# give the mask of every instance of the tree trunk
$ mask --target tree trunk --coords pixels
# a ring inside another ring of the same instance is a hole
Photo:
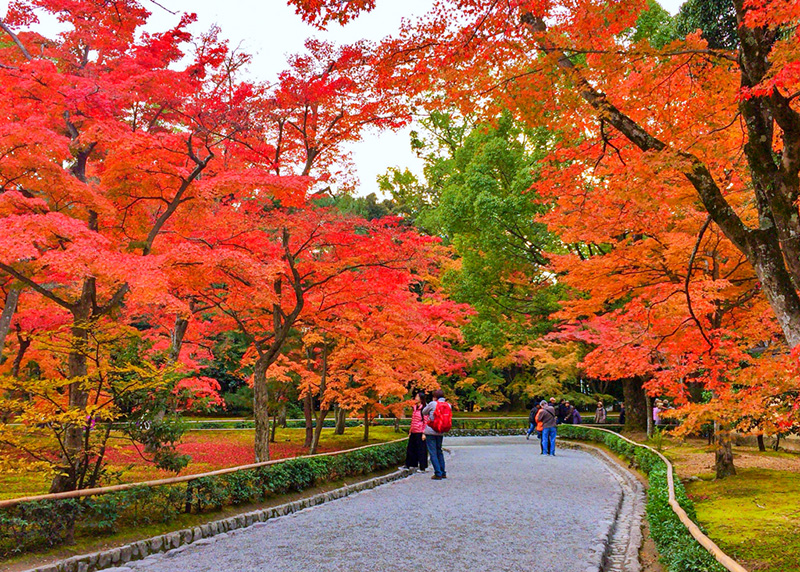
[[[647,417],[645,397],[642,381],[639,377],[633,377],[631,378],[624,378],[622,381],[626,415],[625,426],[625,430],[630,431],[641,431],[647,429]]]
[[[75,381],[68,384],[68,410],[85,409],[88,401],[88,393],[81,387],[88,373],[87,355],[88,351],[88,335],[95,291],[95,282],[92,277],[84,281],[80,302],[72,309],[73,319],[71,330],[72,347],[68,357],[68,378]],[[75,490],[79,483],[81,467],[85,466],[84,433],[84,426],[82,422],[67,424],[64,430],[60,472],[53,477],[49,493],[55,493]]]
[[[324,421],[329,411],[330,410],[321,408],[317,415],[317,419],[310,450],[310,454],[314,454],[317,453],[319,443]]]
[[[18,330],[17,334],[19,347],[13,363],[12,368],[10,373],[13,378],[19,378],[20,372],[24,357],[32,342],[31,338],[23,337]]]
[[[189,320],[178,316],[176,319],[174,328],[170,335],[170,345],[168,363],[171,367],[177,363],[181,350],[183,341],[189,324]],[[152,440],[149,438],[144,444],[144,449],[146,453],[153,453],[157,451],[160,446],[156,431],[152,436]],[[167,412],[165,404],[155,414],[153,419],[155,423],[161,423],[165,419]],[[191,307],[194,308],[194,303],[191,303]]]
[[[32,342],[30,338],[23,337],[18,330],[17,334],[18,342],[18,349],[10,373],[11,377],[15,379],[19,379],[20,372],[22,363],[25,355]],[[13,390],[8,392],[7,396],[10,398],[21,399],[29,399],[30,395],[22,391]],[[10,409],[6,409],[0,417],[0,422],[5,423],[11,422],[14,412]]]
[[[646,427],[647,435],[648,439],[653,437],[654,428],[654,424],[652,412],[652,403],[651,399],[649,395],[645,394],[646,421]]]
[[[271,429],[270,438],[270,442],[274,443],[276,439],[276,432],[278,424],[278,417],[279,416],[275,415],[272,422]]]
[[[285,429],[286,427],[287,429],[287,413],[286,406],[285,404],[281,406],[279,416],[279,422],[281,427]]]
[[[320,378],[319,390],[320,407],[310,449],[310,454],[316,454],[321,434],[323,427],[324,421],[329,411],[329,407],[323,406],[325,399],[327,377],[328,365],[328,348],[326,344],[322,344],[322,368]]]
[[[176,319],[174,328],[171,334],[170,359],[170,364],[175,364],[178,360],[185,335],[189,325],[189,319],[178,316]],[[191,305],[193,308],[194,304]]]
[[[370,425],[369,414],[369,405],[365,405],[364,410],[364,430],[363,441],[366,442],[369,440],[369,429]]]
[[[784,264],[776,238],[765,232],[762,240],[755,241],[753,249],[758,255],[751,261],[765,296],[773,310],[788,344],[792,348],[800,344],[800,301],[789,274]]]
[[[0,313],[0,354],[2,354],[6,338],[10,329],[14,313],[15,313],[22,288],[15,287],[16,285],[12,284],[5,301],[2,313]]]
[[[757,438],[758,448],[760,452],[765,452],[766,448],[763,433],[759,433],[758,435],[757,433]]]
[[[254,400],[255,442],[254,448],[256,462],[263,462],[269,460],[270,456],[269,451],[269,435],[268,388],[266,378],[266,372],[268,365],[265,359],[260,358],[256,361],[253,380]]]
[[[313,439],[313,398],[309,392],[303,399],[303,406],[305,422],[305,434],[304,447],[308,448],[311,446]]]
[[[337,405],[335,407],[335,429],[334,433],[337,435],[342,435],[345,433],[346,425],[346,410]]]
[[[716,444],[715,447],[715,466],[717,479],[722,479],[728,476],[732,476],[736,474],[733,459],[731,436],[730,430],[725,426],[721,424],[715,423]]]

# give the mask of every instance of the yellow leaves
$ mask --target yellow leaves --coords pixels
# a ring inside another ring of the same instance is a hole
[[[325,339],[320,333],[315,330],[309,330],[304,332],[302,337],[303,343],[306,346],[311,347],[323,344]]]
[[[537,372],[537,378],[541,379],[550,378],[556,381],[561,382],[577,377],[582,356],[582,350],[581,345],[575,342],[561,342],[546,340],[539,340],[536,345],[531,347],[532,356]]]
[[[466,358],[469,363],[471,363],[482,359],[486,359],[490,354],[489,350],[479,345],[473,345],[466,354]]]
[[[466,377],[456,382],[455,387],[456,389],[460,389],[471,388],[478,382],[472,377]]]

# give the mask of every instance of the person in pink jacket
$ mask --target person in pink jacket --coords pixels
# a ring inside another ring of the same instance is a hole
[[[422,415],[422,411],[427,402],[424,392],[418,392],[415,396],[415,401],[412,413],[405,467],[409,468],[414,467],[418,467],[421,472],[425,472],[428,464],[428,452],[426,444],[424,431],[427,419]]]

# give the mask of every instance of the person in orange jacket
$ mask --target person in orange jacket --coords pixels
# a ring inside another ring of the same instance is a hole
[[[542,454],[555,456],[556,434],[557,417],[554,408],[545,401],[543,399],[540,403],[541,407],[536,419],[537,423],[541,423],[542,429]]]
[[[544,443],[542,438],[543,426],[543,421],[539,417],[538,413],[537,411],[536,424],[536,430],[538,439],[540,440],[541,454],[544,454]]]

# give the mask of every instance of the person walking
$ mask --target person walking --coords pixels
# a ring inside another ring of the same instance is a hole
[[[557,420],[557,424],[564,423],[567,417],[568,409],[568,403],[562,398],[558,403],[557,408],[554,409],[556,413]],[[555,403],[555,399],[551,397],[551,405]]]
[[[607,414],[606,410],[602,401],[598,401],[596,410],[594,418],[594,424],[605,424],[607,419]]]
[[[539,410],[539,405],[535,403],[530,411],[529,416],[529,427],[526,433],[526,441],[530,436],[536,429],[537,424],[536,419],[536,415]]]
[[[415,403],[413,407],[405,464],[406,468],[418,467],[421,472],[425,472],[428,464],[428,450],[425,442],[426,438],[424,433],[425,425],[425,419],[422,414],[423,409],[427,404],[427,400],[423,392],[418,392],[415,396]]]
[[[540,403],[541,407],[536,419],[542,423],[542,454],[554,456],[555,452],[557,417],[555,410],[552,406],[548,405],[543,399]]]
[[[663,408],[662,401],[657,399],[654,404],[652,411],[652,416],[653,422],[655,426],[660,426],[661,422],[660,414]]]
[[[582,417],[579,412],[578,408],[574,406],[572,406],[572,410],[570,419],[570,423],[574,425],[580,425],[582,422]]]
[[[433,391],[433,400],[423,408],[422,415],[428,418],[424,431],[425,439],[430,457],[431,464],[434,471],[433,480],[447,479],[445,463],[442,449],[443,435],[450,429],[452,422],[452,406],[444,399],[444,392],[440,389]]]
[[[563,418],[561,418],[561,422],[565,424],[573,424],[573,414],[574,408],[569,401],[564,401],[564,407]],[[561,412],[559,411],[559,417]]]
[[[544,442],[542,437],[543,433],[543,425],[542,421],[538,417],[538,411],[537,412],[536,428],[537,436],[538,440],[539,438],[540,444],[541,454],[544,454]],[[541,406],[539,406],[538,409],[541,410]]]

